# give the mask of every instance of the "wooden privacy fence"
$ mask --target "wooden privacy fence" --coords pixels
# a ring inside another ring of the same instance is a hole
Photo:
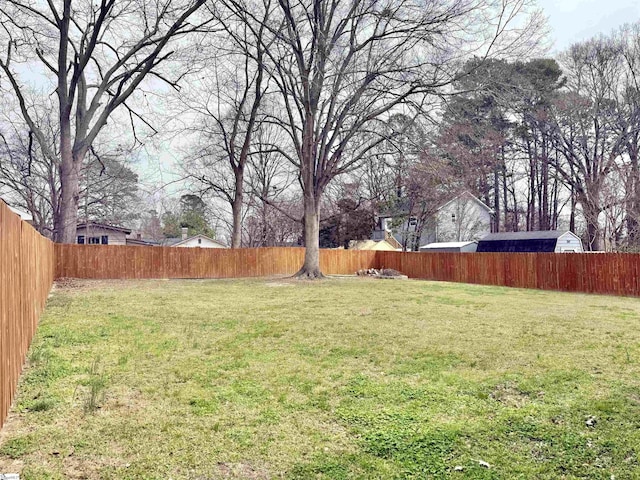
[[[39,317],[43,309],[54,278],[54,250],[52,242],[38,234],[31,226],[24,222],[7,207],[4,202],[0,201],[0,428],[11,405],[26,353],[35,332]]]
[[[54,245],[18,218],[0,201],[0,428],[11,403],[25,356],[54,278],[66,277],[104,279],[181,278],[227,278],[294,274],[303,262],[304,248],[209,249],[84,245]],[[321,250],[320,261],[323,272],[329,274],[352,274],[361,269],[372,268],[392,268],[400,271],[412,278],[564,291],[640,296],[640,254],[596,254],[417,253],[367,251]]]
[[[126,246],[80,245],[56,244],[56,278],[66,277],[100,279],[186,278],[228,278],[257,277],[273,275],[291,275],[298,271],[304,260],[304,248],[281,248],[277,247],[242,249],[222,249]],[[352,274],[361,269],[375,267],[376,251],[330,250],[321,250],[320,260],[322,272],[329,274]]]
[[[332,250],[321,250],[321,270],[327,274],[353,274],[362,268],[393,268],[412,278],[526,288],[607,294],[640,296],[640,254],[631,254],[479,253],[432,253]],[[304,248],[262,248],[237,250],[85,245],[56,245],[56,276],[99,279],[172,278],[230,278],[293,274],[299,269],[304,257]]]
[[[390,268],[398,270],[412,278],[536,289],[634,296],[640,296],[640,254],[616,254],[610,253],[586,254],[570,253],[561,254],[551,253],[448,253],[378,252],[376,262],[378,268]]]

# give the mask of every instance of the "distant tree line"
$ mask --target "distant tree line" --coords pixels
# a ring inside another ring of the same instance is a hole
[[[134,0],[146,8],[129,8],[115,1],[64,0],[34,4],[20,0],[7,0],[0,9],[0,99],[7,107],[1,120],[0,191],[34,214],[37,228],[61,242],[73,241],[76,221],[83,218],[120,223],[135,222],[156,235],[173,236],[186,225],[190,233],[227,234],[230,246],[305,245],[306,254],[300,277],[319,278],[319,246],[348,246],[350,240],[365,239],[378,213],[394,210],[412,219],[417,233],[426,228],[438,207],[457,193],[469,190],[494,209],[493,231],[568,228],[582,233],[588,248],[637,249],[639,244],[640,188],[638,183],[640,24],[629,25],[610,35],[577,44],[553,59],[544,57],[544,19],[533,0],[420,0],[355,0],[279,1]],[[142,192],[130,163],[150,136],[159,144],[170,129],[184,142],[177,169],[184,182],[181,202],[158,209],[140,207]],[[37,83],[22,77],[26,67],[37,69]],[[161,99],[163,113],[153,109],[153,98]],[[404,248],[417,249],[415,239]]]

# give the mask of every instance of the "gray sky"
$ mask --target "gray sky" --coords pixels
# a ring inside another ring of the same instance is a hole
[[[640,20],[640,0],[538,0],[538,4],[544,9],[551,29],[551,38],[556,42],[551,51],[561,51],[573,43],[587,39],[600,33],[609,33],[618,26]]]

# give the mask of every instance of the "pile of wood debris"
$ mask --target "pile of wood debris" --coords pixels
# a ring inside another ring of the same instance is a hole
[[[400,272],[396,270],[392,269],[379,269],[371,268],[369,269],[362,269],[356,272],[356,276],[363,276],[376,278],[395,279],[407,279],[408,277]]]

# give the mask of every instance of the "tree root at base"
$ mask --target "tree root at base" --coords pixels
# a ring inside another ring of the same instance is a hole
[[[320,280],[326,278],[322,272],[318,269],[311,269],[309,270],[303,267],[302,269],[295,274],[292,278],[300,280]]]

